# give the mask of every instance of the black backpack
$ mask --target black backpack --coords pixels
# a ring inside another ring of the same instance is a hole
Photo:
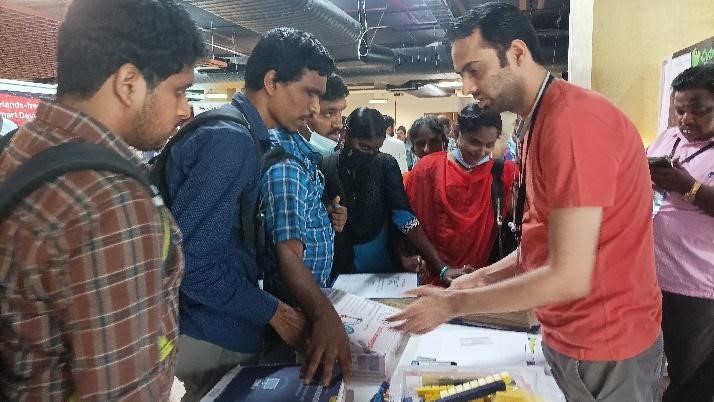
[[[198,127],[208,122],[219,121],[233,122],[243,126],[248,129],[253,140],[257,157],[261,161],[260,176],[264,174],[270,166],[287,159],[293,159],[303,170],[307,170],[305,164],[279,146],[274,146],[268,150],[264,149],[255,131],[242,112],[234,102],[216,109],[204,112],[197,115],[190,120],[169,140],[160,153],[149,161],[150,169],[149,180],[158,190],[169,210],[172,204],[166,179],[166,164],[172,146],[178,141],[193,135]],[[282,288],[279,278],[275,277],[268,280],[267,276],[271,276],[266,270],[266,266],[275,264],[269,243],[265,231],[265,223],[260,212],[262,200],[260,194],[257,203],[251,203],[250,194],[256,187],[252,187],[243,191],[240,197],[240,207],[241,233],[242,239],[246,244],[254,244],[258,269],[258,277],[266,282],[266,290],[283,299],[282,291],[274,288]]]
[[[117,153],[97,144],[77,142],[69,142],[54,146],[40,152],[21,165],[0,184],[0,221],[7,217],[17,206],[21,201],[36,190],[43,184],[51,181],[69,172],[86,170],[103,171],[108,171],[126,176],[135,180],[143,185],[152,196],[155,204],[160,207],[162,202],[155,188],[151,186],[144,172],[134,164]],[[18,130],[14,130],[0,138],[0,154],[5,150]],[[169,217],[163,208],[159,208],[163,217]]]

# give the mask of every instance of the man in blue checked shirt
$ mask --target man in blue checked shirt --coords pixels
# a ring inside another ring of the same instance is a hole
[[[310,323],[309,345],[302,374],[306,383],[310,383],[319,366],[323,366],[321,383],[328,387],[336,361],[340,365],[343,375],[348,376],[351,364],[349,343],[340,318],[333,306],[319,288],[327,285],[332,265],[334,242],[334,230],[342,230],[347,218],[346,208],[339,206],[339,198],[323,205],[324,178],[318,169],[321,158],[298,132],[308,118],[320,111],[319,101],[326,91],[327,74],[322,74],[314,69],[325,57],[329,58],[327,51],[312,35],[299,31],[284,29],[275,39],[280,45],[278,50],[256,55],[258,46],[251,55],[264,72],[258,85],[270,96],[281,98],[280,108],[274,109],[274,120],[268,124],[272,146],[280,145],[291,158],[281,160],[271,165],[259,181],[268,239],[273,243],[277,263],[276,271],[290,298],[290,302],[297,305]],[[288,115],[285,111],[291,109],[290,105],[305,104],[306,100],[311,107],[300,115]],[[307,67],[298,70],[274,68],[286,63],[285,60],[297,60]],[[270,272],[266,272],[266,289],[268,289]],[[291,80],[284,77],[289,74],[296,74]],[[246,87],[251,78],[246,75]]]
[[[319,288],[328,286],[333,262],[335,230],[341,231],[346,223],[346,209],[339,205],[339,195],[327,205],[323,204],[322,197],[326,180],[318,168],[322,158],[297,131],[289,131],[286,127],[269,130],[272,146],[279,146],[292,157],[273,164],[261,177],[260,188],[262,200],[262,211],[265,215],[266,233],[274,247],[277,258],[277,269],[281,282],[285,285],[289,298],[294,300],[311,320],[313,326],[312,337],[345,336],[342,326],[334,309]],[[343,372],[350,366],[349,345],[344,349],[326,348],[320,344],[311,341],[308,353],[311,357],[304,372],[306,381],[312,377],[320,364],[324,364],[322,383],[327,387],[334,362],[338,360]],[[331,221],[330,215],[342,216]]]
[[[325,184],[324,177],[318,167],[322,158],[299,133],[291,133],[283,129],[274,129],[269,132],[271,141],[274,146],[279,146],[299,160],[287,159],[272,166],[266,171],[261,180],[261,191],[268,235],[272,243],[276,245],[293,240],[301,242],[304,249],[302,254],[304,265],[310,270],[315,281],[321,287],[328,287],[333,260],[335,232],[329,219],[327,209],[339,208],[339,196],[327,207],[321,202]]]

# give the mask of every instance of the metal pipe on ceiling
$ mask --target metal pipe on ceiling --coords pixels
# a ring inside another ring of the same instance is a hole
[[[193,5],[257,33],[263,33],[275,27],[287,26],[313,33],[324,45],[325,43],[335,59],[357,58],[356,45],[360,38],[360,23],[328,0],[185,0]],[[393,63],[393,57],[383,57],[392,51],[386,48],[381,49],[375,44],[370,54],[374,53],[373,57],[368,56],[366,62],[388,64]]]

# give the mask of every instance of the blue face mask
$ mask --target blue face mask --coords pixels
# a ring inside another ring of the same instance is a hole
[[[465,161],[461,152],[460,148],[456,147],[452,152],[452,154],[458,163],[468,170],[472,170],[477,167],[489,161],[491,157],[487,154],[483,156],[476,164],[470,164]]]

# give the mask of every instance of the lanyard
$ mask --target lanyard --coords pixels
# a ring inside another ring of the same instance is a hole
[[[540,102],[542,96],[546,88],[550,83],[552,79],[552,75],[548,72],[542,83],[537,95],[534,103],[526,118],[521,120],[518,127],[516,131],[516,136],[521,143],[524,138],[527,128],[529,128],[534,117],[535,112]]]
[[[520,145],[519,159],[520,177],[515,208],[512,210],[514,215],[512,224],[510,226],[516,237],[519,244],[520,244],[522,233],[522,225],[526,196],[526,157],[529,152],[529,147],[532,142],[532,138],[535,133],[533,131],[528,137],[528,141],[525,141],[525,132],[534,127],[543,94],[554,78],[549,72],[545,78],[527,118],[524,120],[523,124],[518,126],[517,134]]]
[[[714,146],[714,140],[708,144],[699,149],[699,150],[685,159],[680,161],[680,165],[684,165],[684,164],[689,162],[697,156],[701,154]],[[681,141],[681,138],[677,138],[673,146],[672,150],[670,154],[670,160],[672,160]]]

